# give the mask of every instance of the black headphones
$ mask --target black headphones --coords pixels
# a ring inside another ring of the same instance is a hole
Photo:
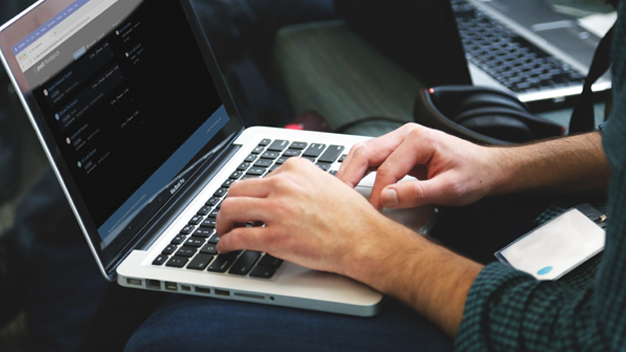
[[[431,88],[423,90],[418,94],[413,113],[416,122],[477,143],[501,145],[528,142],[533,140],[560,136],[566,131],[565,127],[529,112],[528,106],[509,93],[491,88],[474,86],[452,85]]]

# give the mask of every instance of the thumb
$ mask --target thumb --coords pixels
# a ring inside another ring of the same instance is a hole
[[[419,180],[402,182],[387,186],[382,191],[380,197],[382,206],[389,208],[407,208],[430,204],[434,204],[441,205],[449,201],[450,193],[450,188],[445,186],[441,180],[435,179],[421,181]]]

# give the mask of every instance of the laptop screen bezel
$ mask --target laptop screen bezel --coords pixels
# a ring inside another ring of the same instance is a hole
[[[9,65],[9,60],[16,60],[10,56],[12,43],[1,40],[4,32],[12,26],[17,25],[25,16],[35,15],[42,4],[51,0],[41,0],[36,3],[4,25],[0,27],[0,58],[13,84],[40,141],[72,210],[77,219],[79,226],[83,232],[103,274],[109,280],[115,280],[115,269],[137,243],[150,234],[139,231],[135,234],[130,236],[120,236],[106,247],[101,248],[102,241],[96,225],[92,219],[87,207],[82,198],[77,186],[73,181],[69,168],[62,155],[59,147],[55,141],[35,98],[31,90],[24,90],[19,86],[16,74],[22,75],[16,63]],[[229,118],[229,122],[202,148],[202,153],[206,153],[225,143],[234,140],[244,129],[243,123],[237,110],[201,25],[190,2],[186,0],[171,0],[179,3],[185,15],[189,26],[207,69]],[[199,159],[203,155],[197,155],[195,159]]]

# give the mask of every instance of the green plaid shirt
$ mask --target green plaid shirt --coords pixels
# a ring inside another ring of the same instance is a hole
[[[626,1],[621,1],[618,10],[620,14],[613,41],[613,77],[614,111],[603,132],[603,145],[612,169],[612,178],[609,191],[608,209],[609,223],[605,250],[601,258],[596,258],[558,282],[541,282],[528,275],[498,263],[491,264],[484,268],[474,283],[468,296],[462,322],[457,334],[456,349],[462,351],[603,351],[626,350],[626,86],[626,21]]]

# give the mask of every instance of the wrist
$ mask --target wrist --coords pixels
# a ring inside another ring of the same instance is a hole
[[[371,243],[359,246],[351,255],[349,259],[352,269],[347,275],[405,303],[437,324],[453,337],[461,321],[467,295],[474,280],[483,267],[434,243],[399,224],[392,222],[384,232],[378,232],[381,243]]]

